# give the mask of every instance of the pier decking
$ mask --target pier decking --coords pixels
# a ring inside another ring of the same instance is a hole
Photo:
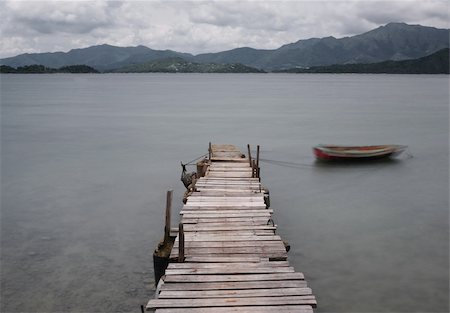
[[[205,176],[198,179],[195,184],[195,191],[190,195],[181,211],[181,230],[175,241],[170,258],[179,262],[169,263],[156,297],[148,302],[146,309],[161,313],[220,312],[291,312],[311,313],[316,305],[316,299],[306,282],[302,273],[295,271],[288,262],[285,245],[280,237],[274,233],[277,228],[272,219],[273,210],[268,207],[267,195],[258,178],[259,170],[252,163],[251,157],[246,157],[233,145],[212,145],[210,151],[210,162]],[[184,255],[179,255],[180,237],[182,247],[184,243]]]

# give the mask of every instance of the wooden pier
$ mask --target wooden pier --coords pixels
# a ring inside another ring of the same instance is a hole
[[[210,145],[208,166],[205,175],[196,180],[194,189],[181,211],[181,220],[179,232],[170,255],[171,260],[158,286],[156,297],[148,302],[146,309],[159,313],[222,312],[312,312],[317,302],[302,274],[289,265],[286,248],[280,236],[276,235],[276,226],[272,219],[273,210],[269,208],[268,193],[261,184],[259,174],[259,146],[256,159],[252,160],[249,147],[248,156],[244,156],[237,148],[231,145]]]

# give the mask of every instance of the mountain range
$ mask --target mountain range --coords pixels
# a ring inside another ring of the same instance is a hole
[[[337,64],[325,66],[317,66],[306,68],[293,68],[285,70],[279,70],[274,72],[285,73],[373,73],[396,74],[449,74],[450,70],[449,65],[449,48],[444,48],[430,55],[421,58],[395,61],[392,60],[374,63],[363,63],[341,64]]]
[[[292,68],[306,68],[314,66],[323,66],[335,64],[371,63],[389,60],[403,60],[420,58],[433,53],[449,46],[449,30],[417,25],[411,25],[403,23],[391,23],[356,36],[340,38],[329,37],[307,39],[284,45],[277,49],[269,50],[256,49],[248,47],[238,48],[221,52],[194,55],[170,50],[155,50],[144,46],[130,47],[118,47],[105,44],[81,49],[75,49],[65,52],[23,54],[13,57],[0,59],[0,64],[15,67],[37,64],[53,68],[82,64],[87,65],[101,71],[112,71],[129,68],[141,64],[163,59],[180,58],[188,62],[215,64],[222,64],[237,63],[267,71],[280,70]]]

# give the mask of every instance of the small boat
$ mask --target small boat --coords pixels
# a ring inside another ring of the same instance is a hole
[[[326,145],[318,145],[313,148],[315,156],[320,160],[335,161],[333,160],[340,161],[338,160],[345,161],[368,160],[385,158],[390,157],[394,157],[400,154],[408,148],[404,145],[384,145],[362,146],[348,146]]]

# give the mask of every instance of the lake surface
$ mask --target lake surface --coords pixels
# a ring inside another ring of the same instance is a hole
[[[175,191],[175,209],[179,211],[184,187],[180,181],[180,161],[186,162],[207,152],[208,142],[235,144],[245,152],[247,143],[261,146],[263,184],[269,188],[279,234],[290,243],[289,262],[304,273],[318,299],[318,312],[449,312],[449,77],[428,75],[349,75],[221,74],[149,74],[75,75],[1,75],[1,312],[138,312],[154,293],[152,255],[154,248],[163,235],[165,192],[172,187]],[[412,158],[405,154],[395,161],[348,165],[323,165],[315,162],[310,147],[319,143],[346,144],[377,144],[392,143],[409,145]]]

